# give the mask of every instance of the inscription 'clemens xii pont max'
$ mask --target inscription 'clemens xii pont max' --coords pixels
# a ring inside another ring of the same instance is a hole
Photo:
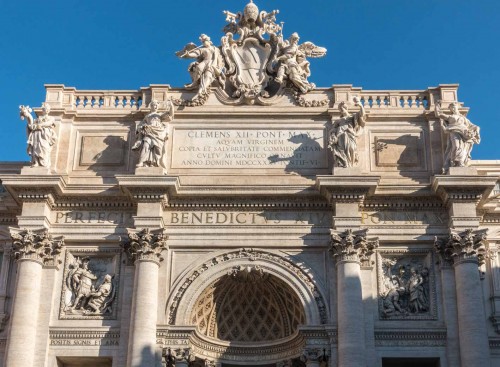
[[[314,130],[292,129],[283,130],[275,129],[200,129],[196,130],[192,129],[175,128],[173,136],[172,161],[172,168],[236,168],[240,169],[249,168],[273,168],[314,169],[327,167],[326,151],[324,147],[324,136],[322,128]]]

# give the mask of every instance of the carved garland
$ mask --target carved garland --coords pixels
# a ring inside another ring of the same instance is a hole
[[[297,275],[306,285],[312,293],[318,308],[322,325],[326,323],[328,319],[325,301],[311,278],[306,271],[295,264],[291,261],[277,255],[271,253],[249,249],[242,249],[231,252],[215,257],[204,263],[191,273],[185,280],[175,295],[170,305],[168,323],[171,325],[175,324],[178,307],[184,294],[191,284],[205,271],[212,267],[234,259],[247,259],[251,261],[258,260],[269,260],[284,266],[291,272]]]

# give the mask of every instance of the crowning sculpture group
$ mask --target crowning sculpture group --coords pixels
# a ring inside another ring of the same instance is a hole
[[[150,103],[151,111],[136,128],[136,141],[132,148],[140,152],[137,167],[150,166],[167,168],[166,157],[167,123],[174,119],[174,105],[199,106],[205,103],[214,86],[217,97],[223,104],[253,104],[268,105],[284,93],[285,88],[289,87],[300,106],[325,106],[329,100],[305,102],[302,96],[315,88],[315,84],[308,81],[310,74],[308,57],[323,57],[327,50],[310,42],[299,43],[299,35],[293,32],[287,41],[283,37],[283,24],[276,24],[277,9],[270,12],[262,11],[251,1],[242,12],[234,13],[225,10],[227,24],[223,30],[225,34],[222,38],[220,47],[215,46],[208,35],[202,34],[199,38],[201,46],[190,43],[175,54],[181,58],[192,58],[197,59],[187,67],[192,80],[185,88],[196,92],[190,100],[177,99],[167,101],[166,112],[160,113],[160,103],[154,99]],[[334,167],[355,167],[359,161],[357,141],[363,130],[367,117],[363,105],[359,99],[353,98],[354,106],[359,107],[359,112],[351,114],[347,103],[343,102],[339,104],[340,118],[334,121],[328,132],[328,147],[332,152]],[[447,135],[447,146],[444,159],[443,174],[451,167],[468,166],[473,145],[480,142],[479,127],[473,124],[460,112],[458,103],[450,104],[450,115],[442,112],[439,101],[435,106],[435,116],[440,119],[443,133]],[[51,151],[56,141],[55,120],[50,114],[50,105],[43,102],[40,115],[33,119],[31,107],[20,105],[21,120],[27,119],[28,147],[32,167],[40,166],[50,168]]]

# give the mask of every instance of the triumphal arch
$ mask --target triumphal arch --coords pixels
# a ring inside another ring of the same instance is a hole
[[[262,11],[252,2],[239,12],[228,11],[222,36],[204,34],[175,54],[189,67],[184,88],[155,84],[135,90],[80,90],[62,85],[46,84],[46,98],[39,108],[20,105],[20,116],[27,128],[29,163],[0,163],[0,262],[0,353],[5,367],[287,366],[292,367],[500,366],[500,217],[499,161],[471,161],[471,151],[480,141],[480,128],[466,117],[469,109],[459,98],[455,83],[419,90],[367,90],[347,84],[321,88],[314,85],[314,58],[326,56],[327,49],[300,38],[300,30],[284,34],[278,11]]]

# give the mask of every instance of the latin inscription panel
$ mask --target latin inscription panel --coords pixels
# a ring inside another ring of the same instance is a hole
[[[171,168],[232,169],[279,169],[284,170],[319,169],[328,167],[328,163],[324,141],[323,129],[231,129],[223,128],[197,129],[175,128],[173,133],[172,160]]]

